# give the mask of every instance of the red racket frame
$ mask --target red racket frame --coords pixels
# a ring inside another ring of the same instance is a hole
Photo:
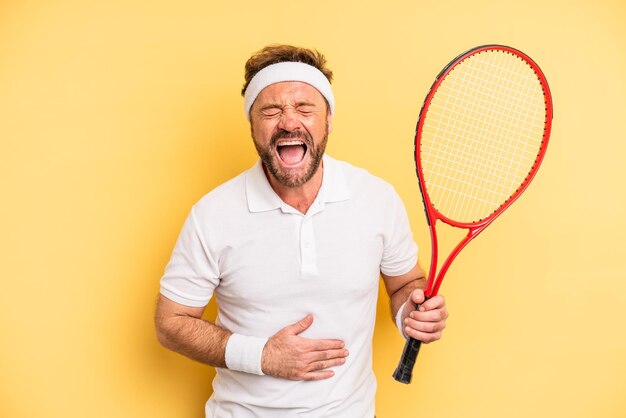
[[[426,299],[435,296],[450,265],[464,247],[490,224],[516,200],[528,186],[535,175],[545,155],[550,134],[553,114],[551,94],[544,74],[535,62],[529,57],[520,51],[510,47],[499,45],[485,45],[470,50],[458,56],[452,61],[439,73],[428,94],[420,111],[415,139],[415,164],[427,220],[429,225],[432,249],[431,262],[426,287],[424,291]],[[515,192],[499,207],[495,211],[485,218],[475,222],[459,222],[448,218],[435,209],[427,192],[420,155],[420,145],[424,120],[434,96],[448,73],[470,56],[492,50],[497,50],[516,55],[527,62],[536,74],[541,84],[544,95],[546,115],[543,137],[537,157],[527,176]],[[454,227],[468,229],[468,234],[454,248],[443,263],[437,273],[438,253],[438,246],[436,224],[438,219]],[[422,342],[409,336],[406,342],[399,364],[393,374],[393,379],[406,384],[410,383],[412,376],[412,370]]]
[[[436,295],[446,273],[452,262],[464,247],[490,224],[516,200],[528,186],[537,172],[546,152],[551,129],[553,114],[551,93],[545,76],[537,64],[529,56],[518,50],[504,45],[484,45],[470,50],[460,55],[444,68],[437,77],[430,90],[420,111],[415,140],[415,164],[427,220],[430,231],[432,252],[427,284],[424,292],[427,299]],[[486,218],[479,221],[469,223],[455,221],[446,217],[435,209],[429,198],[426,188],[420,154],[420,144],[425,116],[427,113],[433,97],[448,73],[470,56],[492,50],[501,50],[519,56],[530,65],[541,83],[544,95],[546,108],[546,122],[540,150],[533,166],[524,181],[511,197],[504,202],[501,206]],[[438,245],[437,234],[435,224],[438,219],[451,226],[468,230],[467,236],[458,243],[441,266],[437,273],[438,251]]]

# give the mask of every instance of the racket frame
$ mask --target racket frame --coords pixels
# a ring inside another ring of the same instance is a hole
[[[416,131],[414,152],[416,171],[425,211],[426,218],[430,229],[432,254],[426,287],[424,291],[426,298],[435,296],[449,267],[456,257],[464,247],[490,224],[516,200],[528,186],[534,177],[545,155],[550,134],[553,115],[552,100],[549,87],[545,76],[539,67],[529,56],[518,50],[507,46],[495,44],[490,44],[473,48],[459,55],[448,64],[437,76],[421,108]],[[546,109],[546,118],[541,145],[536,159],[529,173],[516,191],[499,207],[487,217],[475,222],[461,222],[453,220],[438,212],[433,205],[428,195],[420,155],[420,144],[424,122],[429,108],[433,98],[447,74],[469,57],[484,52],[493,50],[499,50],[519,56],[529,64],[540,82],[544,95]],[[457,244],[437,271],[438,255],[438,243],[435,225],[438,220],[454,227],[468,230],[468,234]]]
[[[535,62],[523,52],[507,46],[491,44],[473,48],[461,54],[451,61],[437,76],[421,108],[415,137],[415,163],[417,175],[426,217],[430,229],[432,252],[427,282],[424,292],[426,301],[436,295],[447,271],[453,261],[463,248],[511,205],[523,192],[528,186],[534,177],[545,155],[551,130],[553,114],[553,106],[550,90],[544,74]],[[436,210],[428,195],[420,155],[420,145],[423,127],[427,112],[434,96],[448,73],[470,56],[490,50],[500,50],[520,57],[530,65],[540,82],[543,92],[546,113],[543,136],[538,153],[533,165],[523,181],[513,194],[502,204],[488,216],[478,221],[470,222],[461,222],[452,220]],[[437,273],[438,255],[438,247],[436,223],[439,220],[455,228],[467,229],[468,233],[454,248],[443,263]],[[421,346],[421,341],[410,337],[406,341],[400,361],[392,376],[396,381],[407,384],[411,381],[413,367]]]

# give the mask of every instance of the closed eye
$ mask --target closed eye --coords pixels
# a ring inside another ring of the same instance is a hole
[[[280,108],[271,106],[273,107],[269,107],[261,109],[261,112],[264,117],[275,117],[279,115],[282,111]]]
[[[303,105],[297,107],[297,111],[299,114],[306,115],[310,115],[316,113],[316,109],[315,106],[309,105]]]

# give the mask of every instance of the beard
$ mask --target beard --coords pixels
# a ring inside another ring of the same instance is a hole
[[[296,131],[290,132],[282,130],[278,131],[272,136],[268,145],[264,146],[255,139],[253,134],[253,140],[258,154],[267,172],[283,186],[291,188],[299,187],[305,184],[312,178],[319,168],[326,148],[328,137],[328,126],[327,124],[322,140],[316,145],[308,132],[302,131]],[[279,139],[294,139],[296,138],[302,140],[305,144],[306,148],[304,158],[308,157],[308,161],[304,167],[294,168],[286,168],[280,164],[276,145]]]

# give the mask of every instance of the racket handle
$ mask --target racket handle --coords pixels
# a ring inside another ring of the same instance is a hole
[[[415,362],[421,346],[421,341],[411,337],[406,341],[399,364],[393,374],[393,378],[400,383],[408,384],[411,382],[412,374]]]
[[[393,374],[393,378],[400,383],[408,384],[411,382],[414,365],[422,343],[420,340],[409,337],[406,342],[403,351],[402,356],[396,369]],[[425,301],[430,299],[434,294],[425,295]],[[419,304],[414,309],[419,310],[420,306]]]

